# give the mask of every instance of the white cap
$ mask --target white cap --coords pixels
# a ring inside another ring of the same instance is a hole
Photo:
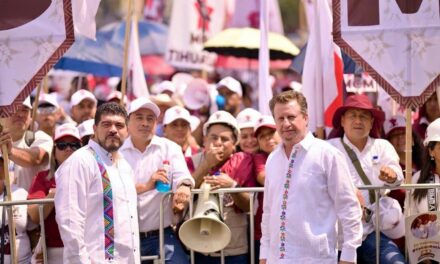
[[[424,141],[424,145],[427,146],[429,142],[433,141],[438,142],[436,141],[440,141],[440,118],[435,119],[432,123],[431,122],[427,128],[426,133],[426,137]]]
[[[396,129],[401,128],[406,128],[406,119],[402,116],[392,116],[391,118],[387,119],[384,123],[384,129],[385,137],[388,137],[391,132]]]
[[[42,93],[41,95],[40,93],[38,104],[39,106],[43,104],[49,104],[57,108],[59,108],[59,105],[55,96],[55,94],[48,94]]]
[[[117,99],[121,100],[122,98],[122,93],[119,91],[113,91],[106,97],[105,101],[108,102],[113,99]],[[126,94],[124,97],[124,103],[128,103],[128,100]]]
[[[170,91],[171,93],[175,93],[176,91],[176,87],[173,82],[166,80],[167,81],[163,81],[157,85],[156,90],[158,94],[160,94],[166,91]]]
[[[26,108],[32,109],[32,106],[29,95],[23,102],[23,104],[22,102],[23,106],[28,107]]]
[[[166,110],[164,114],[163,124],[166,125],[167,125],[178,119],[182,119],[189,123],[191,126],[191,120],[189,112],[187,110],[180,106],[175,106]]]
[[[54,141],[56,141],[61,138],[66,136],[70,136],[74,137],[79,140],[81,140],[78,129],[76,126],[71,123],[66,123],[57,127],[55,131]]]
[[[142,108],[151,110],[156,116],[157,118],[160,114],[160,110],[158,106],[150,100],[145,97],[139,97],[131,102],[128,113],[129,115],[134,112]]]
[[[192,110],[197,110],[205,106],[209,105],[210,101],[209,87],[207,82],[203,79],[197,78],[198,79],[193,79],[188,85],[184,92],[183,97],[183,101],[186,107]]]
[[[93,127],[94,123],[94,119],[90,119],[81,123],[78,127],[80,137],[82,138],[85,136],[93,135],[94,133]]]
[[[217,89],[218,89],[223,86],[227,88],[231,91],[238,94],[241,98],[242,96],[242,87],[239,81],[229,76],[224,78],[217,84]]]
[[[292,81],[289,86],[295,91],[300,92],[302,91],[302,84],[296,81]]]
[[[390,197],[380,197],[379,204],[380,209],[379,211],[380,225],[379,227],[380,231],[390,238],[393,239],[397,239],[403,237],[405,234],[405,220],[402,211],[401,207],[397,200]],[[372,215],[373,224],[376,226],[376,216],[374,211]],[[375,209],[377,205],[373,204],[370,209]]]
[[[83,100],[88,99],[94,102],[96,106],[97,102],[97,100],[93,94],[89,91],[82,89],[80,89],[73,94],[71,98],[71,106],[75,106],[81,103]]]
[[[246,108],[239,113],[236,118],[238,125],[239,129],[248,128],[253,128],[255,127],[258,120],[261,116],[261,113],[254,109],[250,108]]]
[[[238,127],[236,119],[229,113],[221,110],[216,112],[211,115],[207,121],[203,126],[203,135],[206,136],[207,134],[208,129],[211,125],[218,124],[225,124],[230,126],[233,130],[233,132],[238,140],[240,133],[240,131]]]
[[[271,115],[262,115],[257,122],[256,126],[255,127],[255,136],[257,136],[259,132],[258,130],[263,127],[267,127],[269,128],[276,129],[276,125],[274,119]]]

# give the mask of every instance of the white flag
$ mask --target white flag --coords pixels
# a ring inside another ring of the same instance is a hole
[[[79,34],[92,39],[95,39],[96,33],[96,26],[95,17],[101,0],[72,0],[72,10],[74,25],[75,35]]]
[[[259,60],[259,76],[258,80],[259,92],[259,110],[261,114],[268,115],[272,115],[269,107],[269,100],[273,97],[272,88],[269,81],[269,60],[268,35],[268,17],[269,19],[268,10],[268,0],[261,0],[260,7],[260,37]]]
[[[149,93],[145,78],[145,74],[143,68],[139,47],[139,43],[138,26],[134,19],[132,21],[129,47],[128,64],[128,69],[130,81],[131,90],[133,94],[136,98],[147,96],[148,98]]]

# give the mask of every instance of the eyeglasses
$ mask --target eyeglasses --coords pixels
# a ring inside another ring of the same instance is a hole
[[[66,147],[69,147],[74,151],[80,148],[81,148],[81,143],[77,142],[58,142],[54,145],[60,150],[64,150],[68,148]]]
[[[50,114],[54,113],[57,109],[57,108],[53,106],[48,106],[50,107],[38,107],[38,113],[41,114]]]

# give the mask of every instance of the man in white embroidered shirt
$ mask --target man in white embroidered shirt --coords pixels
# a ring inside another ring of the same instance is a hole
[[[130,135],[121,148],[121,152],[130,164],[134,172],[134,179],[138,196],[138,203],[140,238],[141,256],[159,255],[159,221],[160,203],[164,194],[160,188],[155,187],[162,183],[169,184],[170,190],[174,193],[171,199],[167,199],[164,203],[164,223],[165,263],[189,263],[186,255],[180,242],[171,227],[174,215],[182,213],[188,204],[190,196],[190,188],[194,186],[194,181],[188,169],[180,146],[169,140],[155,135],[157,120],[160,114],[160,110],[158,106],[144,96],[132,101],[129,108],[128,129]],[[164,161],[170,162],[168,168],[164,169]],[[142,263],[151,263],[146,261]]]
[[[64,247],[63,263],[140,263],[139,238],[137,212],[137,197],[131,169],[129,165],[122,157],[118,151],[127,135],[127,114],[123,107],[115,103],[106,103],[99,107],[95,117],[94,138],[89,141],[88,145],[78,150],[67,160],[61,165],[56,174],[57,191],[55,197],[56,218]]]
[[[356,248],[360,245],[362,236],[361,215],[361,209],[356,197],[355,189],[350,177],[348,167],[341,152],[326,142],[316,138],[308,131],[308,119],[306,98],[300,93],[295,91],[286,91],[272,98],[270,102],[270,107],[276,123],[276,128],[282,139],[282,143],[272,152],[267,161],[265,169],[266,173],[262,225],[262,234],[260,252],[260,264],[271,263],[337,263],[337,257],[336,244],[337,240],[336,229],[336,219],[340,220],[344,235],[340,263],[356,263]]]

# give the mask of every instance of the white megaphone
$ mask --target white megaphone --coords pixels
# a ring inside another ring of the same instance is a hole
[[[199,78],[195,79],[193,79],[188,85],[183,94],[182,98],[184,103],[187,108],[193,110],[197,110],[203,107],[204,106],[208,106],[210,103],[210,96],[208,83],[204,80]]]
[[[231,232],[228,226],[221,220],[218,196],[209,193],[210,188],[210,184],[202,184],[201,188],[204,192],[199,197],[193,218],[190,219],[183,223],[179,231],[179,235],[181,240],[185,246],[195,251],[203,253],[212,253],[221,250],[227,246],[231,239]]]

